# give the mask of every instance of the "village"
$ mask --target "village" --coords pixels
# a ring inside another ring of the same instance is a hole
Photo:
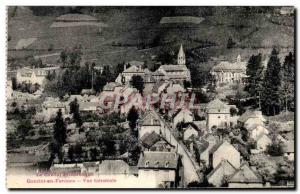
[[[264,96],[263,84],[258,85],[255,80],[265,81],[272,64],[295,65],[293,50],[284,59],[278,59],[278,52],[275,48],[266,56],[257,55],[243,56],[238,53],[230,60],[222,60],[212,67],[205,85],[200,87],[194,84],[195,75],[186,57],[185,44],[179,43],[173,64],[156,64],[158,68],[151,68],[143,60],[134,60],[118,64],[119,73],[114,77],[112,67],[90,62],[84,63],[80,47],[60,52],[61,64],[47,64],[35,58],[34,66],[18,68],[13,75],[8,75],[7,88],[7,148],[8,168],[17,173],[32,171],[58,173],[64,172],[77,173],[90,173],[96,176],[129,180],[138,183],[145,181],[153,188],[201,188],[211,187],[234,188],[271,188],[294,187],[294,132],[294,99],[288,98],[281,100],[282,106],[267,100],[272,97]],[[293,83],[294,80],[285,81],[284,77],[281,83]],[[257,70],[264,76],[257,79]],[[294,87],[286,84],[287,89]],[[251,70],[251,64],[256,67]]]

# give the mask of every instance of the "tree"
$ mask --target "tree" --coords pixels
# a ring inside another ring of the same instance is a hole
[[[143,78],[142,77],[138,75],[134,75],[133,77],[132,75],[131,81],[131,85],[138,90],[140,94],[143,94],[144,84]]]
[[[74,147],[72,146],[70,146],[68,150],[68,156],[71,161],[75,160],[74,159]]]
[[[66,127],[62,117],[62,113],[60,108],[59,111],[58,110],[57,115],[55,119],[54,130],[53,134],[54,140],[56,140],[57,143],[61,146],[66,143]]]
[[[99,154],[97,149],[95,148],[91,148],[90,151],[91,155],[91,159],[94,161],[96,161]]]
[[[227,42],[227,49],[230,49],[234,47],[236,43],[235,43],[231,37],[230,36]]]
[[[70,114],[73,114],[73,118],[77,125],[77,126],[81,126],[82,125],[82,121],[79,111],[79,105],[76,97],[69,105],[70,107]]]
[[[191,82],[184,80],[183,84],[185,89],[189,88],[190,86],[191,88]]]
[[[263,71],[262,58],[261,54],[257,54],[259,55],[252,55],[249,60],[247,64],[246,75],[247,73],[248,78],[247,85],[246,83],[245,89],[254,100],[255,98],[255,102],[254,107],[256,107],[260,104],[259,103],[257,100],[258,95],[260,99],[261,88],[263,79]]]
[[[230,112],[231,116],[235,116],[237,113],[237,109],[233,107],[230,107]]]
[[[281,84],[281,68],[280,61],[278,57],[278,53],[275,47],[272,51],[270,58],[268,62],[263,82],[261,100],[261,104],[262,112],[267,115],[275,115],[279,113],[280,112],[281,102],[280,86]]]
[[[266,152],[270,155],[273,156],[282,156],[283,154],[283,147],[282,143],[278,142],[279,141],[274,141],[272,144],[268,145],[267,146]]]
[[[21,135],[22,139],[24,139],[28,134],[31,129],[33,129],[33,127],[30,120],[26,119],[23,120],[22,119],[17,128],[18,133]]]
[[[16,77],[12,77],[11,82],[12,80],[12,89],[15,90],[17,89],[17,81]]]
[[[295,102],[294,95],[295,91],[294,90],[295,84],[294,86],[295,80],[295,60],[294,56],[290,51],[289,53],[285,58],[282,68],[282,95],[283,99],[282,100],[283,104],[282,105],[286,111],[291,110],[289,111],[294,111],[294,100]]]
[[[137,122],[137,121],[139,117],[139,115],[137,111],[134,106],[129,110],[129,112],[127,116],[127,120],[129,121],[129,125],[132,131],[135,129]]]
[[[67,52],[68,51],[65,50],[61,51],[60,56],[61,61],[64,67],[66,65],[67,61]]]

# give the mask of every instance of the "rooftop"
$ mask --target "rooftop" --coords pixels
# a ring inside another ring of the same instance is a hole
[[[230,177],[229,178],[229,183],[262,183],[262,179],[260,175],[259,175],[251,169],[247,163],[245,163]]]
[[[145,152],[141,153],[138,164],[138,168],[141,169],[177,169],[179,156],[174,152],[163,152],[157,151],[153,152],[149,151],[143,151]]]

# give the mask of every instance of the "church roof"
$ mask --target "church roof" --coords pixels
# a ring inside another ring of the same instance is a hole
[[[188,71],[188,68],[184,65],[175,65],[169,64],[171,65],[164,65],[160,66],[160,69],[162,69],[167,72],[171,72],[182,71]]]
[[[185,55],[182,44],[181,44],[178,55],[180,57],[185,57]]]

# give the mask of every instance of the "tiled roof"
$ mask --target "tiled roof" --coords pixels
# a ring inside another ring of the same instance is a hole
[[[251,169],[247,163],[245,163],[230,177],[229,178],[229,183],[262,183],[262,179],[260,175],[259,175]]]
[[[222,168],[227,170],[228,171],[234,170],[234,171],[236,170],[234,166],[227,160],[222,160],[207,176],[208,179],[217,171]]]
[[[189,110],[185,108],[183,109],[179,109],[173,116],[174,119],[177,115],[181,114],[185,117],[187,115],[192,116],[193,118],[193,113]]]
[[[132,66],[131,66],[122,72],[125,73],[144,73],[144,70],[143,69],[138,67],[134,65]]]
[[[65,103],[58,101],[45,101],[43,104],[44,107],[49,108],[65,108],[66,107]]]
[[[184,65],[163,65],[161,66],[160,67],[160,68],[167,72],[171,72],[182,71],[188,71],[188,68]]]
[[[144,62],[142,61],[129,61],[128,64],[130,64],[132,66],[140,66],[144,65]]]
[[[196,144],[200,153],[204,152],[209,146],[209,142],[203,139],[201,139],[201,140],[196,142]]]
[[[233,72],[231,71],[238,72],[245,72],[246,70],[246,68],[247,62],[236,62],[232,63],[225,61],[223,61],[221,62],[212,68],[213,71],[224,71],[224,72],[228,71]]]
[[[152,146],[161,139],[160,135],[154,132],[154,131],[150,133],[148,133],[148,132],[143,135],[140,139],[140,140],[142,143],[146,148],[150,148]]]
[[[121,86],[122,85],[116,82],[110,82],[108,83],[103,87],[103,91],[114,91],[114,90],[117,86]]]
[[[260,115],[259,111],[256,111],[248,110],[238,118],[238,122],[239,121],[244,123],[245,122],[250,118],[258,118],[260,117],[259,113]]]
[[[141,169],[165,169],[177,169],[179,156],[174,152],[166,152],[152,151],[154,152],[148,151],[143,151],[145,152],[141,153],[140,158],[138,164],[138,168]]]
[[[218,109],[218,111],[219,109],[221,113],[224,112],[228,113],[229,111],[229,106],[217,98],[212,101],[208,103],[206,108],[208,113],[212,112],[216,112],[214,110]]]
[[[219,149],[219,148],[223,143],[224,142],[219,142],[215,144],[209,151],[209,153],[213,153]]]

